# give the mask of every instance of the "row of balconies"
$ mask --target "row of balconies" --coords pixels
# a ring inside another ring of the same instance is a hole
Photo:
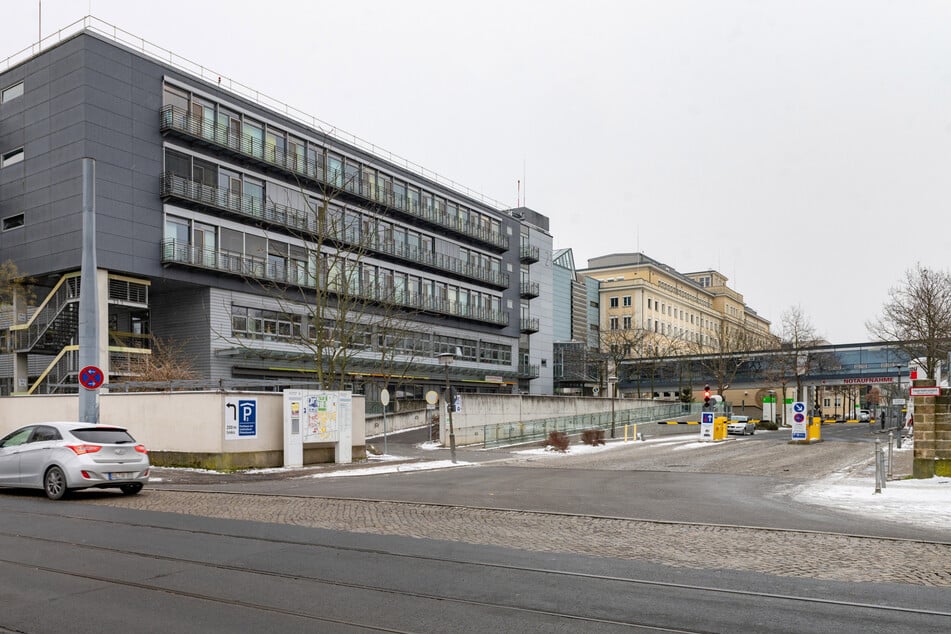
[[[279,265],[262,258],[215,249],[200,248],[194,245],[166,239],[162,244],[162,264],[178,264],[207,269],[282,284],[314,288],[318,282],[326,288],[333,289],[334,284],[323,275],[319,280],[314,273],[299,269],[287,262]],[[440,299],[434,296],[425,296],[419,293],[379,287],[367,288],[360,287],[347,290],[347,294],[353,298],[379,304],[397,306],[401,308],[451,316],[499,325],[508,325],[508,312],[491,310],[483,307]],[[534,319],[534,327],[537,332],[538,320]]]
[[[382,206],[392,211],[400,212],[441,228],[448,229],[462,236],[476,240],[498,251],[507,251],[509,247],[509,237],[500,231],[494,231],[476,222],[466,222],[459,218],[450,216],[444,209],[423,206],[406,196],[397,196],[392,190],[379,188],[374,184],[346,180],[342,171],[330,169],[324,164],[309,160],[304,156],[297,154],[288,155],[286,152],[245,135],[238,135],[228,127],[193,116],[190,112],[166,104],[162,109],[160,129],[163,133],[172,132],[197,140],[212,144],[246,159],[287,172],[295,181],[299,179],[318,184],[326,191],[348,193],[366,202]]]
[[[210,207],[301,233],[306,237],[317,236],[319,232],[315,214],[307,214],[298,210],[245,194],[241,194],[202,184],[172,173],[163,173],[160,193],[163,197]],[[458,258],[396,244],[395,241],[385,241],[374,235],[367,238],[360,236],[354,227],[331,227],[324,230],[324,238],[335,242],[373,251],[378,254],[391,256],[434,270],[447,273],[463,279],[474,279],[498,288],[507,288],[509,283],[509,273],[470,265]]]

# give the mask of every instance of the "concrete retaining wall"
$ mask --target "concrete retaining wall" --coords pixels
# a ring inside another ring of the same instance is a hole
[[[482,443],[483,426],[536,420],[548,418],[601,413],[611,410],[611,400],[607,398],[561,396],[487,394],[462,394],[462,412],[452,414],[457,445]],[[629,399],[615,399],[614,404],[616,412],[655,406],[655,402],[649,400]],[[448,439],[448,422],[444,407],[439,407],[441,438]]]

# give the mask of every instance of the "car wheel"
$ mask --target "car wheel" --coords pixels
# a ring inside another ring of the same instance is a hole
[[[59,500],[66,496],[68,492],[66,476],[62,469],[56,466],[52,466],[47,471],[44,477],[44,489],[47,496],[50,500]]]
[[[755,433],[755,428],[750,430],[750,435],[754,435]]]
[[[121,492],[125,495],[134,495],[138,493],[142,490],[143,486],[141,483],[133,483],[120,486]]]

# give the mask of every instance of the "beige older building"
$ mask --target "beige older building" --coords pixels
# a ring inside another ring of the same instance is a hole
[[[778,340],[769,330],[770,322],[746,305],[742,295],[727,286],[728,278],[717,271],[682,273],[641,253],[621,253],[588,259],[588,268],[577,273],[598,280],[600,312],[599,337],[602,350],[621,352],[623,357],[632,358],[772,348],[778,346]]]

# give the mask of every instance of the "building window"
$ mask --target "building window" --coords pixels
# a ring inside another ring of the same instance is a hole
[[[6,103],[14,99],[23,95],[24,89],[23,81],[8,87],[2,90],[0,94],[0,103]]]
[[[611,317],[610,320],[610,327],[609,325],[610,330],[618,330],[618,318],[616,317]]]
[[[650,298],[648,298],[647,303],[647,307],[648,309],[652,309],[653,307],[653,300]]]
[[[232,332],[234,336],[253,339],[273,340],[300,340],[302,336],[304,318],[300,316],[273,311],[232,305]]]
[[[7,217],[3,219],[2,224],[2,230],[6,231],[20,227],[24,226],[24,214],[21,213],[16,215]]]
[[[618,308],[619,304],[619,300],[618,297],[611,297],[610,300],[610,308]]]
[[[626,307],[631,307],[632,305],[632,300],[631,296],[624,296],[623,299],[623,306]]]
[[[0,158],[0,168],[15,164],[21,162],[24,157],[24,152],[22,147],[3,154]]]
[[[627,330],[631,329],[632,325],[632,319],[630,316],[626,316],[624,317],[623,318],[623,327],[626,331]]]

